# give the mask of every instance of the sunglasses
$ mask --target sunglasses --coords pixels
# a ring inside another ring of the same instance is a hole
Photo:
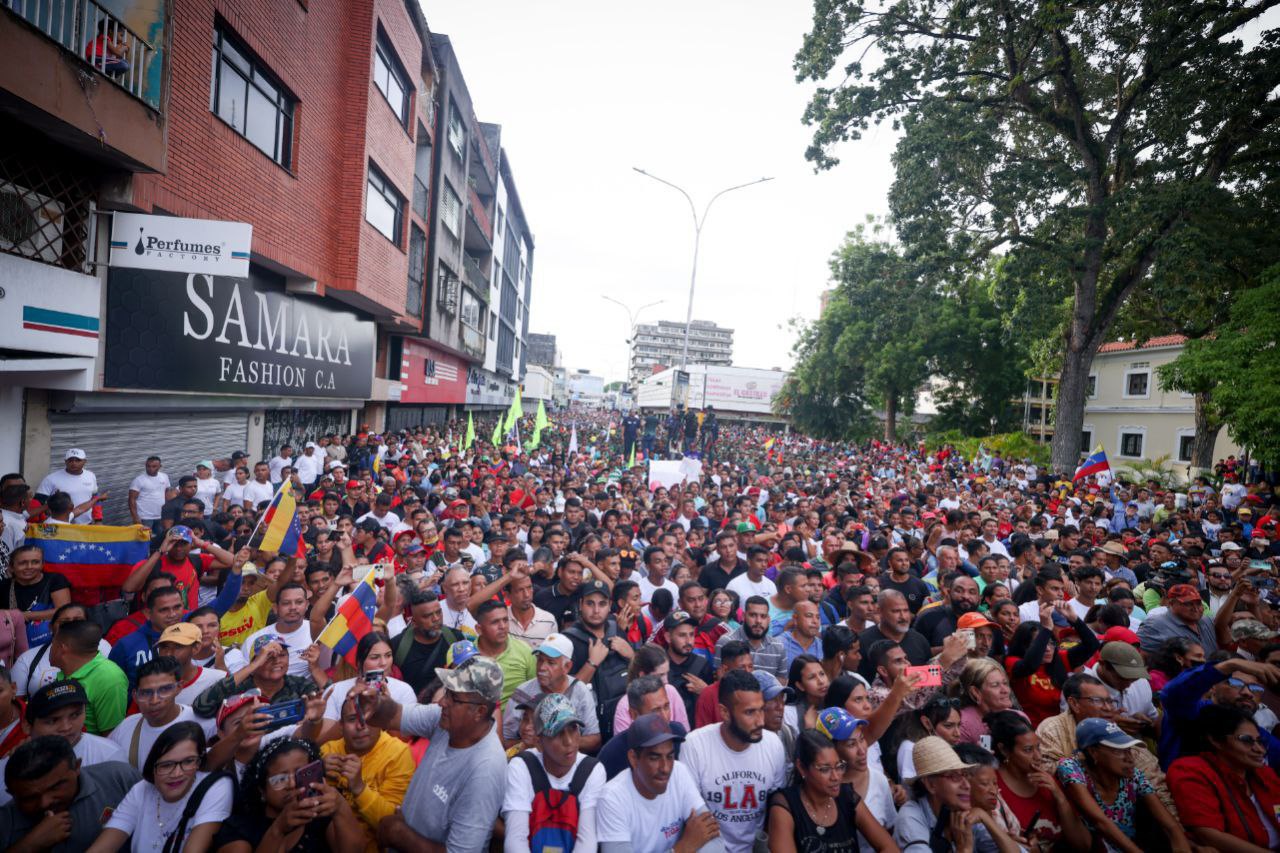
[[[1265,693],[1265,688],[1262,684],[1251,683],[1247,684],[1243,681],[1237,678],[1228,678],[1226,682],[1229,685],[1236,688],[1247,688],[1251,693],[1260,694]]]
[[[1256,746],[1265,747],[1265,741],[1261,736],[1245,735],[1232,735],[1233,738],[1248,748],[1252,748]]]

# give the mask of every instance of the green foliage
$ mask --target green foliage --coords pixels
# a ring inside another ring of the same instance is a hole
[[[982,436],[968,436],[957,430],[930,432],[925,441],[928,451],[935,451],[946,445],[951,445],[968,460],[978,458],[980,448],[984,448],[988,453],[1001,452],[1004,458],[1018,460],[1029,458],[1039,466],[1047,466],[1049,462],[1049,446],[1036,443],[1031,437],[1021,432],[1013,432]]]
[[[1129,462],[1122,467],[1116,467],[1114,473],[1119,479],[1138,484],[1145,484],[1149,481],[1153,481],[1162,488],[1167,489],[1173,488],[1184,480],[1173,468],[1171,454],[1165,454],[1150,460],[1141,459]]]
[[[1212,388],[1215,405],[1229,415],[1228,429],[1233,439],[1248,449],[1254,457],[1271,466],[1280,463],[1280,395],[1274,391],[1280,386],[1280,313],[1275,310],[1280,296],[1280,265],[1263,274],[1261,286],[1242,293],[1231,306],[1228,316],[1213,337],[1190,341],[1178,359],[1156,369],[1162,386],[1177,389]]]

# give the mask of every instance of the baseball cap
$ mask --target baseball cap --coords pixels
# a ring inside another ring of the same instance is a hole
[[[354,491],[359,489],[363,487],[363,484],[357,480],[353,479],[347,481],[346,488],[349,491]]]
[[[526,694],[518,690],[512,695],[511,700],[514,704],[515,709],[523,711],[533,711],[546,693]]]
[[[475,692],[486,702],[498,703],[501,699],[503,676],[501,668],[493,659],[483,656],[475,656],[466,667],[450,669],[436,668],[436,674],[447,691],[458,693]]]
[[[197,462],[195,467],[200,468],[202,467],[212,471],[213,467],[213,464],[211,460],[202,460]]]
[[[77,704],[88,705],[87,694],[79,681],[70,679],[51,683],[41,688],[29,697],[26,704],[25,717],[28,723],[32,723],[37,719],[44,717],[56,710],[65,706]]]
[[[170,530],[168,535],[188,543],[193,542],[193,533],[190,527],[183,525],[174,525]]]
[[[534,728],[537,735],[555,737],[571,723],[584,724],[566,695],[558,693],[549,693],[542,696],[534,710]]]
[[[1199,592],[1195,587],[1189,584],[1182,583],[1173,585],[1169,590],[1168,597],[1170,601],[1187,603],[1199,601],[1201,600]]]
[[[235,695],[224,700],[216,716],[216,724],[220,728],[227,718],[246,705],[251,703],[264,701],[258,692]]]
[[[757,532],[756,527],[751,522],[743,521],[736,524],[736,533],[753,533]]]
[[[550,633],[542,642],[538,648],[534,650],[534,654],[542,654],[551,658],[572,657],[573,647],[568,637],[560,633]]]
[[[1101,744],[1116,748],[1125,749],[1141,745],[1140,741],[1127,734],[1113,722],[1099,718],[1091,718],[1078,723],[1076,730],[1077,744],[1079,748],[1083,749]]]
[[[1242,506],[1236,511],[1240,515],[1245,515],[1252,516],[1253,512],[1251,508],[1246,506]]]
[[[1125,642],[1113,641],[1105,644],[1102,648],[1099,659],[1108,663],[1117,674],[1124,678],[1131,679],[1145,679],[1149,677],[1148,672],[1141,655],[1133,646]]]
[[[345,464],[341,461],[336,459],[332,459],[328,464],[329,470],[340,469],[345,469]]]
[[[460,640],[452,644],[449,648],[446,655],[446,666],[455,668],[460,667],[479,654],[478,649],[470,640]]]
[[[840,742],[850,739],[860,726],[867,725],[867,720],[856,718],[842,707],[830,707],[819,712],[817,720],[816,729],[827,736],[834,742]]]
[[[1267,640],[1276,638],[1280,633],[1270,629],[1263,623],[1254,619],[1244,619],[1232,623],[1230,630],[1232,641],[1239,641],[1249,639]]]
[[[656,713],[650,713],[636,718],[626,732],[627,744],[628,749],[633,750],[651,747],[669,741],[684,741],[683,737],[676,734],[672,731],[671,724]]]
[[[1113,626],[1103,633],[1101,640],[1105,644],[1111,642],[1121,642],[1136,646],[1140,644],[1139,636],[1131,630],[1122,626]]]
[[[789,700],[794,694],[794,690],[789,687],[783,686],[773,674],[760,670],[754,670],[753,674],[761,689],[765,701],[769,701],[783,693]]]
[[[610,596],[610,589],[604,582],[598,579],[592,579],[582,583],[579,592],[579,599],[585,598],[587,595],[596,594],[603,595],[607,600]]]
[[[283,647],[287,649],[288,647],[283,638],[273,633],[268,633],[259,636],[254,640],[251,651],[251,658],[266,646],[273,642],[277,642]]]
[[[686,611],[678,609],[670,613],[664,622],[664,629],[669,634],[682,625],[687,624],[697,627],[699,622]]]
[[[86,460],[87,456],[84,450],[79,448],[71,448],[66,451],[65,458],[67,460],[73,459]]]
[[[1221,549],[1223,552],[1232,551],[1240,551],[1244,548],[1239,544],[1233,541],[1230,541],[1222,544]]]
[[[199,645],[202,640],[202,631],[192,623],[180,622],[167,627],[161,634],[156,645],[168,642],[180,645]]]
[[[244,451],[236,451],[231,454],[230,458],[234,461],[241,459],[248,458],[249,454]]]
[[[260,573],[258,567],[252,563],[246,562],[241,568],[241,572],[242,578],[259,575]]]
[[[957,621],[957,629],[973,629],[983,627],[994,627],[996,624],[980,612],[973,611],[962,615]]]

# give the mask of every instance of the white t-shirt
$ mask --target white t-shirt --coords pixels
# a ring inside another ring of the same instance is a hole
[[[282,469],[287,466],[293,466],[295,463],[293,457],[287,458],[278,455],[271,458],[268,463],[269,469],[269,479],[274,484],[279,485],[282,480]]]
[[[749,597],[756,595],[770,597],[776,594],[776,584],[767,577],[762,577],[759,582],[753,582],[746,573],[729,580],[726,589],[737,594],[740,602],[745,603]]]
[[[203,667],[207,670],[217,671],[220,675],[234,674],[249,663],[239,647],[224,647],[223,652],[224,663],[227,667],[227,673],[223,673],[212,666],[217,656],[210,657],[204,660],[192,660],[195,664]]]
[[[51,472],[42,480],[36,490],[38,494],[50,496],[57,492],[68,493],[76,507],[86,502],[99,491],[96,475],[86,468],[78,475],[72,475],[64,469]],[[79,524],[88,524],[92,521],[91,510],[73,518],[73,522]]]
[[[671,592],[673,603],[678,602],[679,598],[679,588],[669,579],[664,579],[660,587],[652,584],[646,574],[638,574],[633,576],[640,589],[642,602],[646,604],[650,603],[654,592],[659,588],[663,588],[667,589]]]
[[[275,491],[275,487],[270,483],[259,483],[255,480],[250,480],[243,488],[243,499],[249,502],[251,507],[256,509],[259,504],[263,501],[269,501],[274,497]]]
[[[107,738],[114,744],[119,747],[124,754],[123,760],[132,764],[136,769],[141,770],[155,741],[164,730],[177,723],[190,721],[198,723],[204,729],[206,737],[211,738],[218,732],[215,719],[198,717],[194,713],[189,705],[179,704],[179,713],[171,722],[159,727],[154,727],[144,719],[139,712],[125,718],[111,733]],[[136,762],[131,760],[133,735],[140,725],[142,727],[136,754]]]
[[[394,638],[404,631],[408,626],[408,622],[402,613],[398,613],[387,621],[387,632],[388,636]]]
[[[74,754],[81,760],[82,766],[89,766],[110,761],[126,762],[126,757],[120,748],[106,738],[87,733],[81,733],[80,739],[73,748]],[[6,786],[0,783],[0,807],[11,802],[12,798]],[[2,781],[9,756],[0,759],[0,779]]]
[[[250,635],[240,647],[247,660],[251,660],[254,641],[260,636],[267,634],[274,634],[283,640],[288,650],[289,662],[287,673],[291,675],[306,676],[310,673],[307,662],[302,658],[302,654],[313,642],[309,623],[305,618],[296,629],[288,633],[282,632],[278,623],[268,625]]]
[[[136,853],[161,849],[168,834],[174,832],[181,821],[181,816],[190,795],[207,773],[199,772],[188,791],[180,800],[172,803],[164,802],[154,785],[145,781],[138,782],[127,793],[106,824],[106,828],[116,829],[132,836],[130,850]],[[234,797],[234,788],[230,779],[222,779],[214,784],[204,795],[196,812],[187,825],[187,834],[179,847],[197,826],[210,823],[220,823],[230,816]]]
[[[750,853],[758,831],[763,828],[769,794],[785,785],[787,759],[781,740],[774,732],[765,730],[761,741],[740,752],[730,749],[722,737],[720,724],[696,729],[690,733],[682,747],[679,762],[689,769],[705,801],[719,823],[726,853]]]
[[[335,721],[340,721],[342,705],[356,681],[355,677],[332,684],[331,693],[325,707],[324,718]],[[387,692],[391,698],[401,705],[411,705],[417,703],[417,696],[411,685],[399,679],[387,677]]]
[[[316,455],[313,449],[311,457],[304,453],[295,459],[295,467],[299,475],[299,479],[305,484],[311,484],[318,480],[323,470],[323,465],[327,457],[320,455]]]
[[[211,475],[208,479],[197,479],[197,491],[195,497],[203,502],[204,508],[203,513],[206,518],[212,515],[216,498],[222,490],[222,484]]]
[[[665,794],[652,799],[645,798],[635,788],[632,771],[624,771],[605,785],[596,809],[597,842],[602,845],[612,842],[630,843],[633,853],[664,853],[673,849],[691,812],[703,813],[708,810],[694,778],[680,760],[674,764]]]
[[[138,492],[137,505],[139,518],[145,521],[152,521],[160,518],[163,505],[166,499],[166,491],[172,486],[167,473],[159,472],[153,477],[144,473],[134,478],[130,485],[129,490]]]
[[[896,821],[897,813],[890,785],[887,778],[877,765],[870,765],[868,789],[863,801],[876,820],[891,834]],[[860,832],[858,836],[860,853],[875,853],[875,848],[869,845]],[[912,752],[908,748],[907,755]]]
[[[1068,599],[1068,603],[1081,620],[1085,619],[1091,606],[1087,605],[1075,598]]]
[[[388,511],[380,518],[371,511],[363,515],[354,521],[358,525],[369,518],[376,521],[389,533],[393,535],[397,527],[404,526],[402,521],[394,512]]]
[[[176,700],[179,704],[191,705],[200,694],[213,684],[223,679],[228,674],[218,669],[201,667],[194,681],[181,689],[177,695]]]
[[[463,632],[474,638],[477,624],[475,618],[465,608],[460,611],[454,610],[446,599],[441,597],[440,601],[443,617],[443,625]]]
[[[507,766],[505,792],[501,811],[507,824],[507,833],[504,844],[505,850],[516,851],[528,850],[528,821],[535,792],[525,760],[511,760]],[[594,811],[607,781],[607,775],[602,764],[597,763],[589,776],[578,799],[579,819],[575,849],[596,850],[596,823]],[[586,756],[579,753],[568,773],[558,777],[547,772],[548,781],[552,789],[565,791],[569,789],[575,773]],[[528,752],[542,761],[540,750],[533,749]]]
[[[10,671],[18,697],[25,697],[36,692],[42,687],[56,680],[59,669],[49,662],[49,648],[48,643],[30,648],[18,657]],[[109,656],[112,646],[104,639],[100,639],[98,647],[103,656]],[[32,668],[37,655],[41,660]]]

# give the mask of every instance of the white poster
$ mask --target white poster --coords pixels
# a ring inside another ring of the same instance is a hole
[[[191,273],[206,273],[232,277],[247,277],[252,238],[252,226],[246,223],[117,212],[113,216],[110,250],[110,266]]]
[[[649,478],[648,487],[651,492],[660,487],[670,488],[683,482],[685,478],[681,460],[651,460],[649,464]]]

